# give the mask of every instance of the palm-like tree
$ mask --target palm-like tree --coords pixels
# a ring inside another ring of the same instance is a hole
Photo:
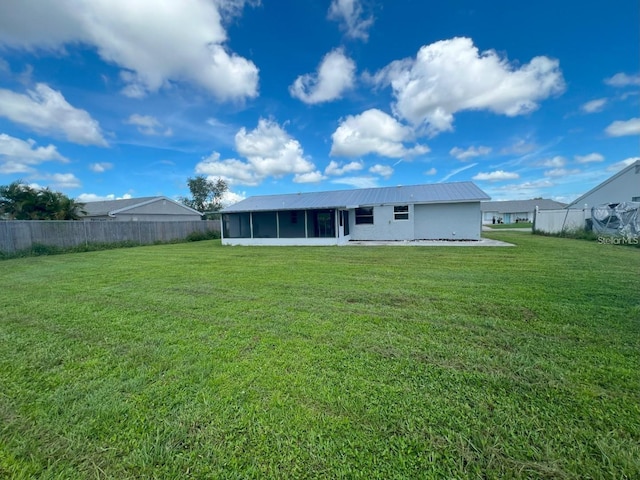
[[[76,201],[59,192],[54,192],[48,188],[37,190],[24,184],[19,180],[5,186],[0,186],[0,219],[19,220],[77,220],[84,213],[83,204]]]

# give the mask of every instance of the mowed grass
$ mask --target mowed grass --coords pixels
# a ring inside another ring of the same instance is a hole
[[[489,237],[518,243],[516,248],[411,247],[224,247],[213,241],[1,261],[0,267],[0,478],[86,479],[101,478],[332,478],[392,479],[409,478],[640,478],[640,253],[638,249],[510,232],[493,232]]]

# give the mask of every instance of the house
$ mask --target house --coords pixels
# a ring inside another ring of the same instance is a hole
[[[635,161],[611,177],[570,203],[566,208],[569,209],[585,209],[588,213],[595,206],[610,204],[615,204],[625,202],[640,202],[640,160]]]
[[[472,182],[460,182],[423,185],[405,186],[250,197],[222,210],[222,244],[227,245],[341,245],[351,240],[364,241],[406,241],[427,239],[466,240],[479,240],[481,231],[480,201],[490,198]]]
[[[533,199],[529,200],[503,201],[486,201],[481,203],[482,217],[482,224],[502,223],[507,224],[521,222],[532,222],[534,218],[534,214],[537,206],[539,210],[549,210],[565,208],[565,204],[548,199]]]
[[[84,203],[83,209],[86,213],[82,219],[96,221],[188,221],[201,220],[201,213],[180,203],[163,196],[89,202]]]

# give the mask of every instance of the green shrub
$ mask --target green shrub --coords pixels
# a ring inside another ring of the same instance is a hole
[[[198,241],[218,239],[220,238],[220,232],[213,230],[208,230],[203,232],[201,231],[197,231],[193,232],[186,237],[186,241],[193,242]]]

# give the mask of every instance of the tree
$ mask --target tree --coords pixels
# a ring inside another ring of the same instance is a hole
[[[84,212],[84,204],[78,202],[59,192],[55,192],[47,188],[38,190],[22,183],[19,179],[6,186],[0,186],[0,219],[19,220],[78,220]]]
[[[192,178],[188,178],[187,183],[193,198],[180,198],[183,204],[200,212],[204,215],[211,214],[219,211],[222,207],[222,197],[228,190],[228,184],[224,179],[219,178],[214,181],[207,179],[203,174]]]

